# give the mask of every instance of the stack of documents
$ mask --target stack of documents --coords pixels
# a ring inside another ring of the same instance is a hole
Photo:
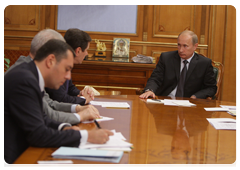
[[[126,102],[105,102],[99,101],[101,102],[97,101],[91,101],[90,104],[95,105],[99,105],[103,107],[110,108],[128,108],[126,109],[130,108],[130,105]]]
[[[207,119],[209,122],[215,129],[220,130],[236,130],[236,120],[229,118],[207,118]]]
[[[162,100],[158,99],[147,99],[147,103],[156,103],[158,104],[163,103],[164,105],[179,106],[185,106],[189,107],[192,106],[196,106],[196,105],[190,102],[188,101],[190,100],[180,100],[166,99]]]
[[[207,108],[203,108],[207,111],[225,111],[234,116],[236,116],[236,106],[230,106],[224,105],[220,105],[220,107],[215,107]]]
[[[114,118],[107,117],[101,116],[99,117],[101,118],[96,119],[97,122],[105,121],[114,120]],[[88,121],[84,121],[81,123],[93,123],[94,121],[95,120],[93,120]]]
[[[219,105],[223,108],[227,108],[229,110],[227,112],[233,116],[236,116],[236,106],[231,106],[223,105]]]
[[[109,136],[109,141],[108,141],[104,144],[95,144],[87,142],[86,144],[81,144],[79,148],[67,147],[61,147],[53,153],[52,154],[53,158],[79,159],[93,161],[100,161],[117,163],[120,161],[124,151],[131,151],[132,144],[125,141],[127,139],[120,133],[122,132],[117,132],[114,130],[111,131],[115,134],[113,136]]]
[[[78,159],[92,161],[100,161],[117,163],[121,160],[123,153],[122,151],[110,151],[100,150],[82,149],[70,147],[61,147],[51,154],[54,158],[73,159]]]
[[[109,136],[109,141],[108,141],[104,144],[95,144],[87,142],[87,143],[83,145],[81,144],[79,148],[84,149],[97,149],[104,150],[121,151],[131,151],[132,144],[128,142],[124,141],[126,140],[124,136],[119,132],[117,132],[114,130],[111,131],[115,134],[113,136]]]

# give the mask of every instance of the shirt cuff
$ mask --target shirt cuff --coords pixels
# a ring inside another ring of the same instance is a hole
[[[73,126],[69,123],[61,123],[58,127],[58,131],[60,131],[66,126],[70,127]]]
[[[79,131],[81,136],[80,143],[79,148],[81,144],[86,144],[87,143],[88,135],[88,131],[86,130],[81,130]]]
[[[78,119],[80,123],[81,119],[80,116],[76,113],[73,113]]]
[[[73,104],[71,107],[71,113],[76,113],[76,108],[77,104]]]
[[[152,91],[153,93],[153,90],[151,89],[147,89],[143,92]]]

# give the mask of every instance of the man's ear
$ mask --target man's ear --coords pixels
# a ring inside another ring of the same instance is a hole
[[[77,47],[75,50],[76,55],[77,54],[82,52],[82,51],[81,47]]]
[[[53,67],[56,63],[56,59],[54,54],[51,54],[47,56],[46,59],[46,64],[47,68],[49,68]]]
[[[197,49],[198,45],[198,44],[197,42],[194,46],[195,50],[194,51]]]

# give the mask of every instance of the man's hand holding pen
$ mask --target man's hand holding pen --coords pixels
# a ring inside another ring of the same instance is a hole
[[[95,129],[97,130],[92,130],[88,131],[88,140],[86,141],[93,143],[103,144],[107,142],[109,140],[109,136],[112,136],[113,134],[114,133],[106,129]]]

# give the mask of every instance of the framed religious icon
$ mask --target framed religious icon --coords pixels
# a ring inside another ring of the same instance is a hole
[[[130,39],[128,38],[114,38],[113,43],[113,50],[112,61],[127,62],[129,62],[129,55]]]

